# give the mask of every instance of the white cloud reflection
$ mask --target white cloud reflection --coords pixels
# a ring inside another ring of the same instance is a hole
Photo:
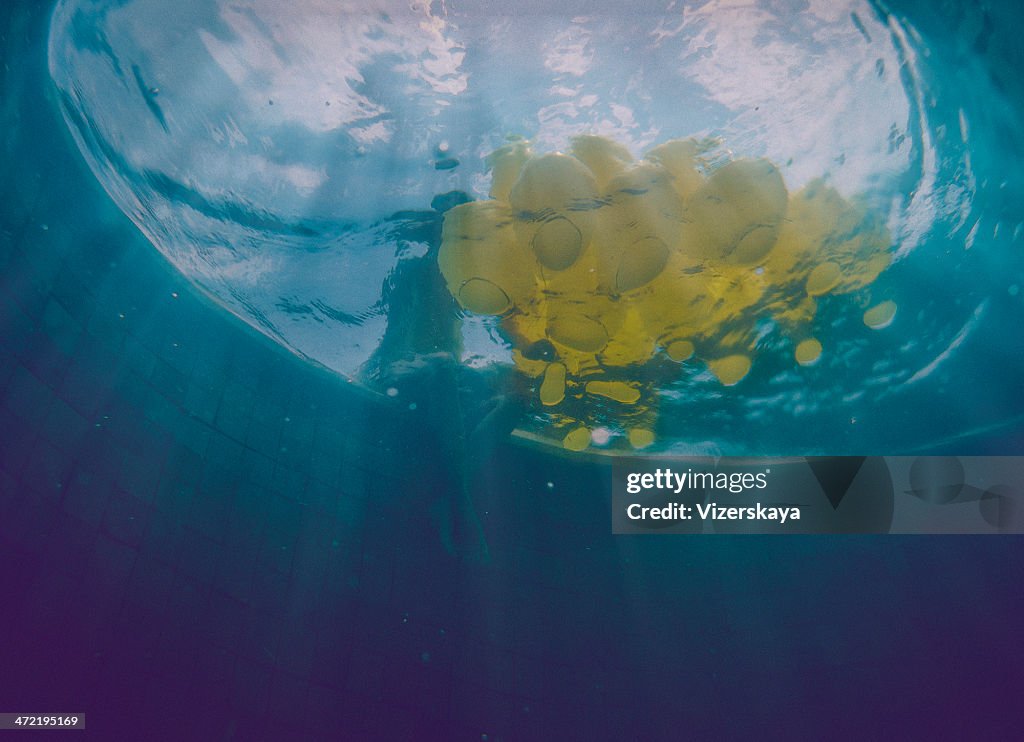
[[[567,28],[557,33],[550,43],[546,45],[545,66],[554,73],[581,77],[589,71],[593,62],[594,52],[589,45],[590,35],[586,28],[574,23]]]
[[[814,0],[801,4],[781,2],[601,3],[585,17],[574,17],[538,0],[523,14],[468,0],[455,6],[382,0],[60,0],[52,23],[50,72],[89,130],[78,142],[107,191],[173,263],[239,314],[293,349],[348,374],[358,368],[379,342],[380,317],[342,326],[281,313],[277,299],[312,307],[318,300],[351,316],[369,318],[398,259],[385,231],[372,231],[395,211],[428,210],[435,195],[458,189],[485,198],[490,185],[482,158],[512,134],[525,136],[538,152],[565,149],[573,135],[590,132],[612,138],[638,155],[655,144],[680,136],[718,136],[735,156],[766,156],[779,164],[791,189],[822,176],[846,195],[871,194],[891,212],[890,226],[907,251],[930,230],[938,212],[964,209],[970,190],[934,192],[935,159],[919,91],[907,89],[905,77],[914,75],[913,41],[888,24],[863,0]],[[71,21],[83,12],[110,53],[79,42]],[[916,184],[909,205],[905,198],[908,172]]]
[[[220,18],[232,32],[227,39],[201,28],[197,32],[211,57],[238,87],[251,108],[272,117],[299,124],[315,132],[324,132],[391,113],[387,106],[361,90],[367,86],[366,68],[384,60],[407,85],[423,84],[438,95],[451,96],[465,91],[468,77],[461,67],[465,52],[447,36],[449,30],[445,19],[431,15],[429,7],[379,2],[336,2],[332,0],[307,0],[300,5],[272,0],[252,0],[242,5],[218,4]],[[269,100],[274,101],[276,111],[265,111]]]

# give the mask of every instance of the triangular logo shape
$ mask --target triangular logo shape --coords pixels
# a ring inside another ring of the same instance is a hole
[[[866,457],[815,457],[807,459],[808,464],[815,475],[821,487],[834,509],[838,509],[840,504],[860,470]]]

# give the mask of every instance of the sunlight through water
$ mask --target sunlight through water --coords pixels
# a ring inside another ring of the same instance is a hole
[[[60,0],[51,23],[49,67],[68,128],[100,184],[171,264],[226,309],[303,358],[372,387],[371,370],[413,351],[400,302],[415,301],[419,317],[454,328],[455,341],[426,349],[457,354],[467,369],[509,369],[525,379],[531,419],[521,427],[531,435],[574,450],[664,450],[688,453],[858,452],[880,429],[904,432],[909,447],[926,445],[933,431],[918,428],[909,410],[924,383],[944,393],[958,381],[957,359],[1001,341],[1019,304],[1019,257],[1011,266],[1000,251],[1020,252],[1021,219],[1004,204],[1020,185],[997,155],[994,130],[1015,116],[980,68],[948,69],[908,19],[880,4],[859,1],[595,3],[400,2],[312,0]],[[444,277],[413,292],[401,285],[421,262]],[[958,418],[956,430],[992,424],[1001,412]],[[880,404],[908,410],[884,418],[858,412]],[[472,252],[486,242],[491,258]]]

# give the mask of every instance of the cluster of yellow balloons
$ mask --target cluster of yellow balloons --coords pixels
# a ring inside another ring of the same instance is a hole
[[[805,366],[816,363],[823,345],[809,333],[820,296],[856,291],[870,284],[890,263],[890,237],[884,225],[819,180],[790,195],[776,166],[766,159],[736,159],[712,166],[704,160],[707,147],[693,140],[674,140],[654,148],[637,162],[623,146],[601,136],[574,138],[570,153],[534,155],[526,141],[513,141],[487,158],[493,175],[489,200],[461,204],[445,214],[438,265],[453,296],[467,312],[500,316],[501,330],[511,343],[516,368],[539,381],[538,400],[549,412],[565,448],[582,450],[591,444],[592,431],[579,411],[589,401],[620,406],[632,423],[627,435],[634,449],[652,444],[655,391],[640,369],[661,354],[675,362],[703,362],[723,386],[737,385],[750,371],[759,320],[770,317],[793,340],[795,361]],[[891,300],[866,309],[864,322],[877,329],[891,322],[897,306]]]

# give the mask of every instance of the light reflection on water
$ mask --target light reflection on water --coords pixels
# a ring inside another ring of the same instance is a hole
[[[222,0],[98,2],[64,1],[54,11],[49,64],[70,129],[102,185],[171,263],[235,314],[302,356],[352,377],[410,350],[424,351],[423,325],[456,323],[468,367],[510,362],[510,344],[493,319],[459,315],[443,290],[393,291],[404,266],[435,259],[444,209],[464,199],[485,199],[492,182],[484,158],[514,134],[530,139],[536,152],[566,150],[575,134],[598,134],[626,146],[633,156],[678,137],[714,138],[722,161],[762,156],[779,166],[791,194],[817,178],[876,213],[888,228],[897,262],[876,283],[878,293],[897,300],[901,314],[883,333],[865,333],[860,314],[837,302],[820,303],[814,336],[829,339],[828,362],[807,370],[792,363],[792,352],[764,347],[748,379],[725,389],[700,365],[658,384],[660,444],[686,451],[702,440],[726,450],[859,452],[882,432],[903,431],[912,447],[934,435],[912,413],[929,395],[959,384],[958,357],[1005,344],[1020,270],[1003,252],[1018,249],[1022,220],[990,208],[1009,176],[979,169],[997,163],[993,127],[979,116],[1011,116],[980,69],[946,69],[911,23],[865,2],[646,4],[639,8],[590,3],[553,13],[542,4],[448,3],[227,2]],[[967,401],[950,432],[993,424],[1005,411]],[[1013,375],[1005,365],[981,368],[989,388],[1004,389]],[[596,403],[595,422],[619,435],[618,411]],[[399,299],[419,303],[415,313],[393,306]],[[901,414],[873,413],[881,403]],[[444,331],[430,341],[445,345]]]

